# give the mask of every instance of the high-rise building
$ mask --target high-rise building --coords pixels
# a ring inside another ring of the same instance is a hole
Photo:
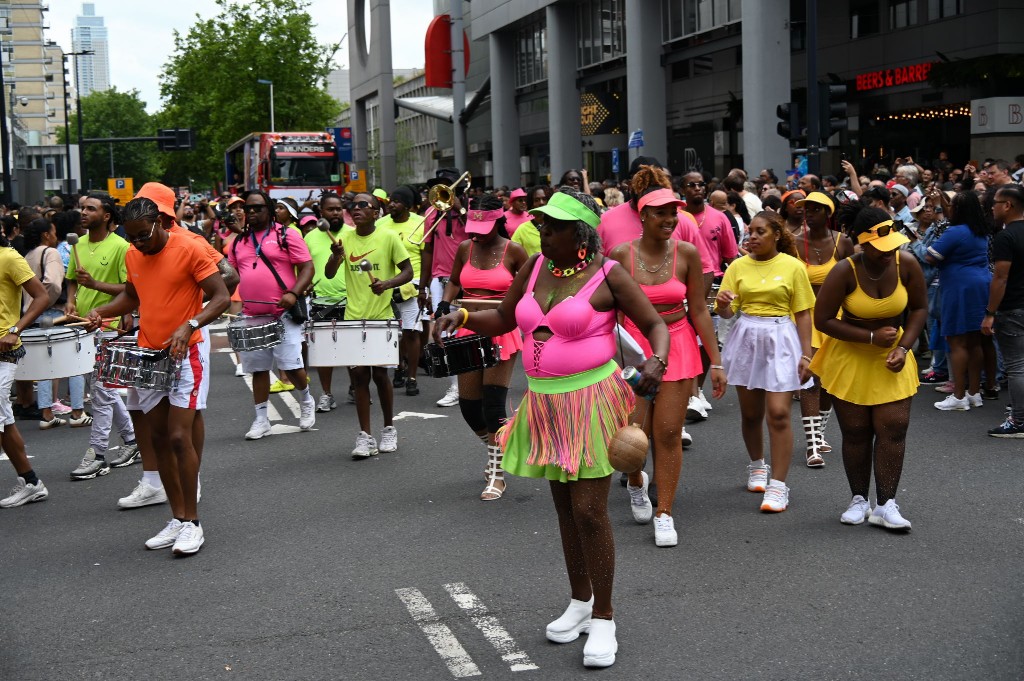
[[[81,15],[77,16],[72,31],[73,52],[79,52],[92,50],[93,54],[80,56],[77,62],[76,85],[82,97],[96,91],[103,91],[110,88],[110,71],[107,29],[104,25],[103,17],[95,15],[95,3],[83,3]]]

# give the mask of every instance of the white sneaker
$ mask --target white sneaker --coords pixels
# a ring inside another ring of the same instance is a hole
[[[317,404],[316,411],[321,412],[328,412],[333,409],[337,408],[337,404],[332,395],[328,393],[324,393],[320,398]]]
[[[592,596],[590,600],[586,602],[574,599],[570,599],[570,604],[561,616],[547,625],[546,630],[546,638],[550,641],[557,643],[566,643],[576,640],[580,634],[589,632],[594,598]]]
[[[712,411],[713,407],[709,400],[705,396],[702,389],[699,389],[697,397],[699,401],[700,401],[706,412]]]
[[[849,525],[858,525],[863,523],[871,513],[870,503],[861,495],[854,495],[848,508],[842,515],[840,519],[841,523]]]
[[[688,403],[686,417],[691,420],[708,420],[708,414],[701,400],[700,400],[695,396],[690,396]]]
[[[40,479],[35,485],[27,485],[23,477],[18,477],[18,481],[14,488],[12,488],[10,495],[0,501],[0,508],[11,508],[16,507],[33,502],[42,501],[48,498],[48,490]]]
[[[300,403],[300,413],[299,426],[301,430],[307,431],[313,428],[316,420],[315,415],[315,410],[316,404],[311,396],[308,400]]]
[[[458,405],[459,401],[459,393],[457,385],[453,386],[450,386],[443,397],[435,403],[439,407],[450,407]]]
[[[584,667],[609,667],[614,663],[617,650],[616,627],[613,620],[591,619],[587,643],[584,648]]]
[[[653,514],[653,507],[648,495],[649,481],[648,475],[645,471],[641,471],[642,481],[642,486],[636,487],[627,484],[627,488],[630,498],[630,506],[634,519],[637,523],[644,524],[650,522]]]
[[[965,396],[969,403],[972,408],[978,408],[983,407],[984,403],[982,396],[980,391],[973,395],[965,391]]]
[[[151,505],[166,503],[167,501],[166,490],[162,487],[156,488],[141,479],[139,483],[129,495],[118,500],[117,505],[121,509],[136,508]]]
[[[272,427],[268,419],[256,418],[252,424],[249,430],[245,435],[245,440],[257,440],[269,435],[272,433]]]
[[[387,426],[382,429],[380,442],[379,451],[385,453],[395,452],[398,448],[397,431],[394,426]]]
[[[972,406],[965,392],[965,397],[961,399],[956,398],[953,394],[948,395],[944,400],[934,403],[935,408],[945,411],[969,411]]]
[[[241,364],[239,363],[240,364],[236,364],[235,373],[234,375],[237,377],[244,377],[245,373]]]
[[[361,430],[357,437],[356,445],[352,452],[353,458],[368,458],[378,454],[378,449],[376,441],[371,435]]]
[[[751,492],[765,492],[768,484],[771,467],[767,463],[759,465],[753,462],[747,465],[748,475],[747,490]]]
[[[152,550],[167,548],[173,546],[183,526],[181,522],[175,518],[172,518],[163,529],[156,535],[145,542],[146,548]]]
[[[760,508],[761,512],[769,512],[776,513],[785,511],[788,507],[789,495],[789,488],[783,482],[776,480],[771,480],[766,490]]]
[[[894,499],[891,499],[883,505],[877,505],[871,514],[868,518],[868,522],[873,525],[884,527],[888,529],[895,530],[907,531],[911,530],[911,522],[900,515],[899,508]]]
[[[678,536],[674,526],[674,521],[671,515],[667,514],[654,517],[655,541],[656,546],[661,547],[672,547],[677,545],[678,541]]]
[[[686,431],[684,426],[682,430],[682,436],[681,434],[682,442],[683,447],[690,447],[693,443],[693,439],[691,435]]]
[[[205,541],[203,527],[190,522],[186,522],[181,525],[179,533],[176,540],[173,545],[173,553],[177,555],[190,555],[199,551]]]

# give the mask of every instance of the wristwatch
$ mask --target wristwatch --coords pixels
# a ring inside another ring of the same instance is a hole
[[[985,311],[985,316],[988,317],[994,317],[996,313],[987,309]]]
[[[187,323],[193,330],[197,330],[200,326],[200,324],[197,319],[193,318],[187,321]]]
[[[8,333],[16,336],[20,336],[20,332],[19,328],[15,325],[10,328]]]

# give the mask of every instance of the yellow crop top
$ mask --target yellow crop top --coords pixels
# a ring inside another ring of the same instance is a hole
[[[838,262],[836,259],[838,248],[838,239],[834,243],[834,248],[833,253],[827,262],[816,265],[805,261],[808,277],[812,286],[819,286],[823,284],[828,274]]]
[[[852,258],[847,258],[853,268],[854,275],[857,286],[854,291],[847,295],[843,302],[843,309],[854,317],[866,320],[877,319],[887,319],[901,315],[906,308],[908,301],[908,293],[900,278],[899,267],[900,252],[896,251],[896,264],[897,284],[893,293],[884,298],[875,298],[868,295],[860,286]]]

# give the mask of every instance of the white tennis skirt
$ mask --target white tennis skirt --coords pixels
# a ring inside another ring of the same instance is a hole
[[[740,314],[729,334],[722,352],[722,362],[729,384],[773,392],[787,392],[800,390],[799,368],[802,352],[796,326],[789,317],[760,317]]]

